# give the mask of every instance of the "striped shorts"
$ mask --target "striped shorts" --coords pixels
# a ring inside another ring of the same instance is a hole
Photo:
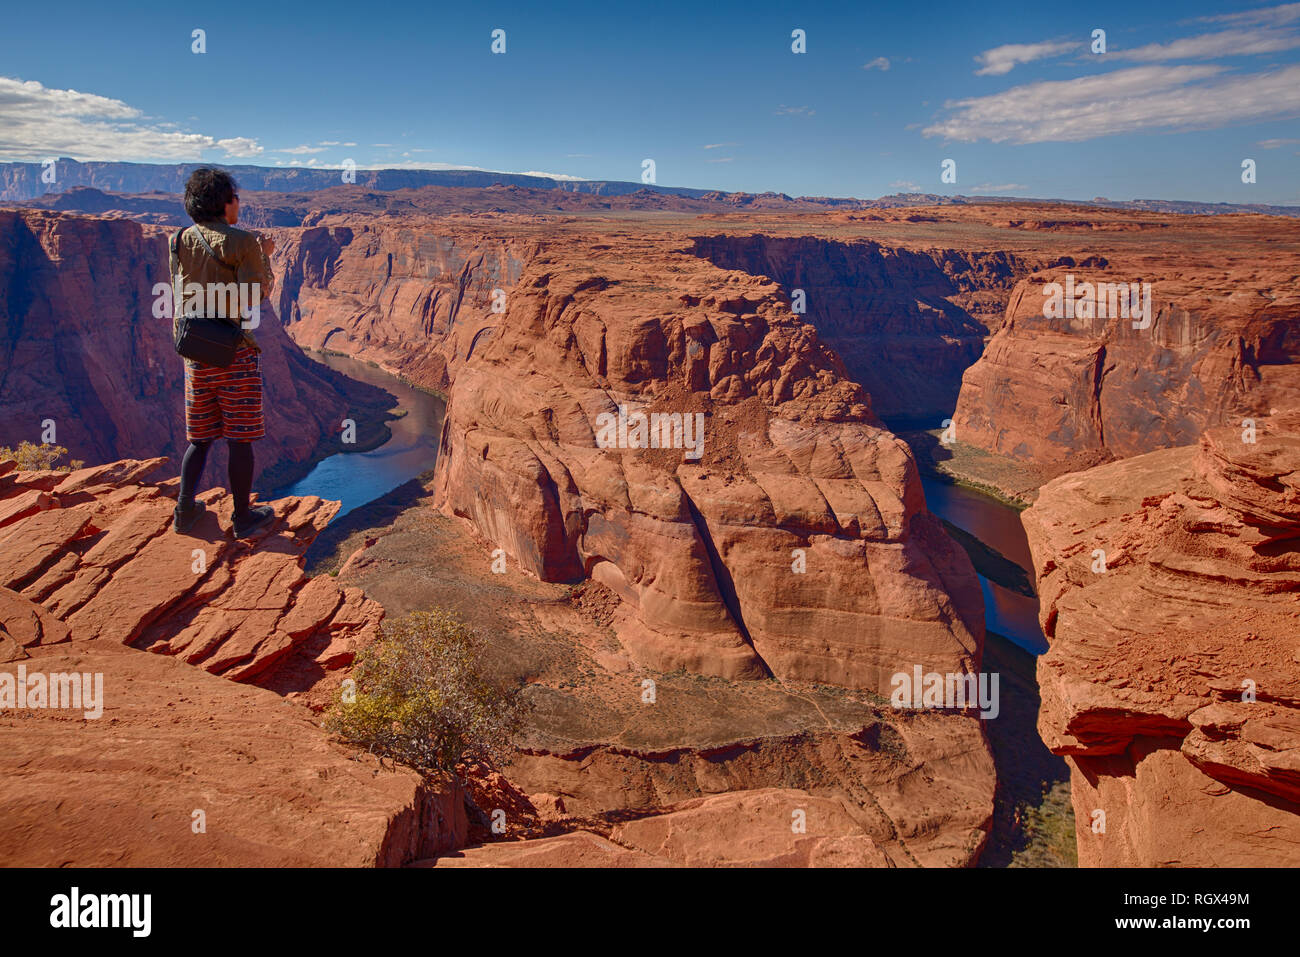
[[[207,441],[221,437],[237,441],[250,441],[262,438],[265,434],[262,403],[262,383],[259,352],[250,346],[244,345],[236,353],[234,361],[227,369],[186,360],[185,390],[186,428],[187,439],[192,442]]]

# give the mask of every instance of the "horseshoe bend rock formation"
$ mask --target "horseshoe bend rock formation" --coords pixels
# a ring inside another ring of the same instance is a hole
[[[1042,697],[1039,727],[1045,743],[1070,762],[1080,864],[1099,866],[1251,866],[1300,864],[1300,658],[1295,645],[1300,619],[1300,413],[1290,411],[1260,420],[1255,444],[1244,442],[1242,429],[1212,428],[1193,446],[1158,451],[1053,480],[1024,516],[1039,582],[1042,624],[1052,646],[1037,664]],[[1090,826],[1104,814],[1104,834]]]
[[[1203,430],[1294,407],[1300,402],[1300,300],[1292,279],[1300,268],[1300,224],[1283,216],[1188,217],[1145,240],[1147,249],[1125,240],[1122,229],[1106,239],[1107,257],[1045,269],[1018,283],[1007,306],[1005,322],[989,341],[980,360],[965,372],[954,420],[958,440],[1042,466],[1057,475],[1112,459],[1195,442]],[[1135,329],[1132,317],[1114,315],[1107,295],[1105,315],[1044,318],[1044,287],[1071,278],[1077,290],[1084,283],[1151,283],[1150,327]]]
[[[33,210],[0,210],[0,272],[10,284],[0,304],[0,388],[6,413],[0,421],[0,445],[17,446],[22,439],[39,443],[45,419],[55,420],[57,443],[69,449],[69,457],[93,464],[164,454],[178,462],[187,445],[184,433],[183,362],[174,352],[169,319],[154,317],[154,284],[167,281],[166,237],[173,231],[132,222]],[[380,391],[353,381],[308,359],[287,335],[272,309],[264,308],[258,333],[264,382],[267,437],[258,444],[258,474],[274,463],[306,463],[324,439],[337,433],[341,419],[361,408],[387,409],[392,400]],[[210,482],[225,471],[224,442],[215,445],[205,475]]]
[[[472,522],[483,538],[545,581],[572,580],[588,575],[617,592],[626,605],[618,636],[642,664],[666,671],[680,667],[725,677],[784,676],[888,692],[890,675],[919,663],[928,671],[954,673],[977,670],[983,634],[981,594],[968,560],[927,511],[915,466],[904,444],[875,424],[867,397],[769,280],[719,269],[693,256],[628,244],[591,243],[534,256],[514,286],[499,328],[457,373],[451,392],[437,468],[437,505]],[[683,448],[610,448],[597,445],[601,425],[639,412],[698,417],[703,421],[702,457],[693,460]]]

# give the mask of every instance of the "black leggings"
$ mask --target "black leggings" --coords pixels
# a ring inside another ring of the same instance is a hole
[[[235,515],[248,514],[254,467],[254,458],[251,442],[228,440],[229,458],[228,473]],[[208,441],[192,442],[184,455],[182,463],[179,501],[184,507],[191,504],[206,463],[208,452],[212,442]]]

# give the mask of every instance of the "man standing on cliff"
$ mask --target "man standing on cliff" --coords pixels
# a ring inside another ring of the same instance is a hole
[[[252,441],[264,437],[260,349],[245,323],[242,341],[230,367],[223,368],[185,359],[185,407],[187,439],[190,443],[182,462],[179,494],[172,527],[179,533],[189,532],[206,508],[194,498],[212,442],[224,436],[229,447],[229,488],[234,502],[233,527],[235,538],[244,538],[267,526],[275,516],[270,506],[249,507],[254,468]],[[182,291],[196,283],[205,290],[225,287],[234,277],[242,301],[248,301],[242,290],[254,289],[253,303],[270,295],[272,279],[268,256],[275,246],[272,240],[235,227],[239,214],[239,197],[234,179],[224,171],[203,167],[194,171],[187,182],[184,200],[186,212],[195,223],[172,238],[170,256],[171,273]],[[179,317],[183,304],[177,298],[174,313]],[[240,321],[237,308],[231,321]]]

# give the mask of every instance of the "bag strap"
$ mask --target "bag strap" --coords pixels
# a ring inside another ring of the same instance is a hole
[[[196,224],[193,228],[196,236],[205,249],[217,263],[238,274],[238,269],[218,257],[210,244]]]
[[[173,322],[176,323],[180,317],[182,302],[181,276],[179,262],[179,252],[180,238],[187,227],[181,227],[171,237],[169,241],[169,269],[172,288],[172,294]]]

